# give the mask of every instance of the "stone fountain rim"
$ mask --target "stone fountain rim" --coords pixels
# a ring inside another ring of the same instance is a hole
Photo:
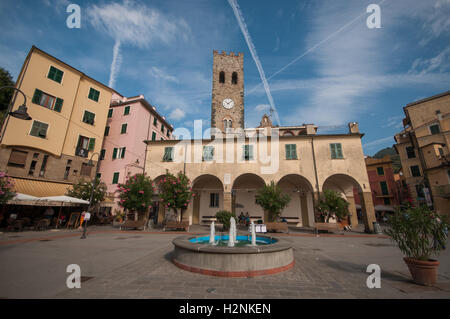
[[[292,248],[291,241],[286,239],[273,236],[261,235],[257,235],[257,237],[273,238],[277,240],[277,242],[272,244],[263,245],[254,247],[238,247],[216,246],[212,246],[203,244],[195,243],[190,242],[189,240],[194,238],[199,237],[209,236],[209,234],[199,234],[195,235],[188,235],[182,236],[175,238],[172,242],[174,246],[193,251],[198,252],[206,253],[227,254],[250,254],[265,253],[281,251],[286,250]]]

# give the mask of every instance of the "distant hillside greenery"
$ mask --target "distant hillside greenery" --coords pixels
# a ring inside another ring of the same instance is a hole
[[[396,152],[394,147],[387,147],[377,152],[373,157],[374,158],[380,159],[387,155],[389,155],[391,159],[393,162],[393,167],[394,173],[398,173],[400,171],[401,167],[400,157],[399,156]]]

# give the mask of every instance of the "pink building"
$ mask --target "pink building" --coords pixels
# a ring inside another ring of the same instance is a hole
[[[146,140],[163,140],[172,139],[173,126],[168,123],[165,118],[156,112],[156,108],[146,101],[143,95],[127,98],[117,94],[113,94],[109,111],[102,148],[100,155],[98,175],[108,188],[108,197],[110,201],[114,198],[114,203],[110,202],[110,205],[104,205],[112,207],[112,212],[120,208],[117,203],[118,201],[115,192],[117,188],[117,184],[125,182],[126,176],[131,176],[137,173],[143,173],[147,146],[143,141]]]

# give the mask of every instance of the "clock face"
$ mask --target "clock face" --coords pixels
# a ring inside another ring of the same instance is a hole
[[[228,98],[227,98],[223,100],[223,107],[227,109],[229,109],[233,108],[234,104],[234,101],[232,99]]]

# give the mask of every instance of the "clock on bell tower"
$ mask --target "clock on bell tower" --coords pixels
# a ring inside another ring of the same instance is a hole
[[[215,49],[213,52],[213,74],[212,97],[211,120],[211,128],[215,128],[225,133],[230,132],[229,128],[234,130],[239,128],[244,129],[244,85],[243,62],[243,53],[235,54],[231,52],[228,54],[223,51],[219,54]]]

